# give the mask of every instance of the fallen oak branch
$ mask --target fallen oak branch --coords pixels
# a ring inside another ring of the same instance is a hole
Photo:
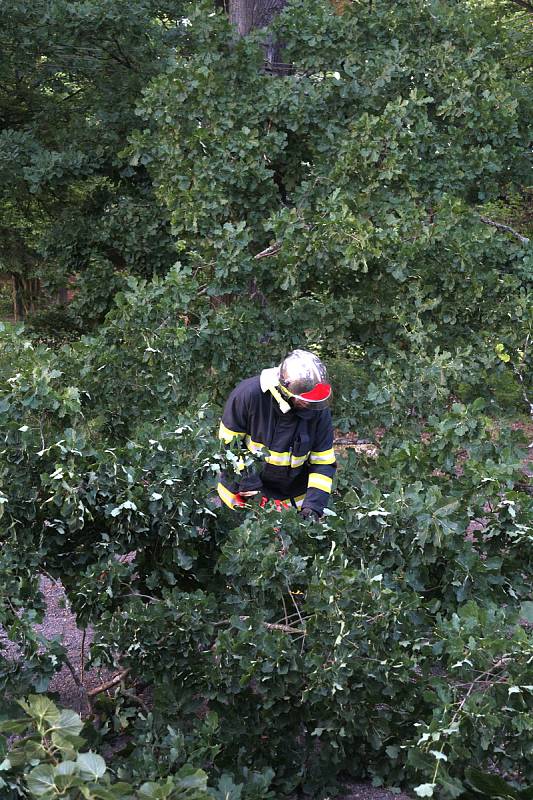
[[[268,247],[254,256],[254,260],[258,260],[263,258],[275,256],[280,250],[282,246],[282,242],[275,242],[274,244]]]
[[[503,231],[511,234],[521,241],[524,244],[528,244],[530,240],[515,230],[511,227],[505,224],[497,222],[486,217],[482,215],[479,215],[480,220],[484,223],[491,226]]]
[[[292,627],[292,626],[283,624],[262,622],[262,625],[269,630],[276,630],[291,634],[306,635],[306,630]],[[231,624],[231,619],[226,619],[213,623],[215,627],[220,627]],[[240,621],[245,621],[250,618],[247,616],[239,616]]]
[[[97,696],[99,694],[112,688],[121,682],[130,672],[130,668],[126,668],[113,678],[103,683],[98,686],[87,692],[87,696],[90,698]]]

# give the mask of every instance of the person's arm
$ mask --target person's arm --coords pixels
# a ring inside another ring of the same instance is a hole
[[[330,410],[322,411],[309,459],[309,465],[308,488],[302,506],[302,513],[306,516],[311,512],[320,517],[328,503],[332,487],[332,480],[336,471],[336,463],[333,445],[333,429]],[[308,509],[307,514],[304,509]]]
[[[252,466],[246,466],[245,462],[250,460],[251,455],[243,444],[248,428],[248,416],[247,399],[241,388],[237,387],[230,395],[225,406],[219,428],[219,438],[233,454],[234,458],[228,458],[233,469],[224,470],[221,474],[217,488],[220,498],[229,508],[240,507],[243,503],[241,492],[259,492],[262,488],[262,483]]]

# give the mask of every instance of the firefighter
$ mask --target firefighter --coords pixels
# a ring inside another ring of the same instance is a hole
[[[336,467],[333,445],[333,430],[329,405],[332,393],[325,366],[317,356],[308,351],[298,349],[291,352],[278,367],[263,370],[261,374],[244,380],[231,393],[226,403],[220,425],[219,438],[235,451],[234,470],[222,472],[217,488],[220,498],[231,509],[242,507],[249,498],[256,495],[261,497],[261,505],[272,499],[278,506],[290,504],[301,511],[303,518],[320,519],[328,502]]]

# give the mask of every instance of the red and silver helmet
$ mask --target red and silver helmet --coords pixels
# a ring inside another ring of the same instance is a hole
[[[297,349],[287,355],[279,367],[279,384],[283,395],[292,399],[292,404],[298,408],[308,408],[314,410],[322,410],[329,405],[332,393],[331,385],[329,384],[326,367],[317,356],[308,351]]]

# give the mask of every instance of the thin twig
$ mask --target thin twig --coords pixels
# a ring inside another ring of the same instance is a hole
[[[128,597],[137,598],[143,598],[148,600],[153,603],[160,603],[163,599],[140,593],[134,592],[120,595],[119,599],[128,598]]]
[[[274,623],[262,623],[267,629],[272,630],[277,630],[291,634],[302,634],[305,636],[306,632],[305,629],[293,628],[292,626]]]
[[[292,613],[292,614],[282,617],[274,622],[278,624],[282,623],[289,624],[298,618],[298,616],[296,613]]]
[[[533,13],[533,4],[529,2],[526,1],[528,0],[510,0],[510,2],[519,6],[527,11],[531,13]]]
[[[80,675],[81,683],[84,684],[85,659],[85,650],[86,632],[86,628],[84,628],[82,634],[80,653]]]
[[[60,584],[60,580],[56,578],[52,575],[45,569],[41,566],[39,568],[39,572],[41,573],[49,579],[55,586],[59,586]]]
[[[289,619],[288,617],[286,605],[284,597],[283,592],[281,592],[281,597],[284,610],[284,619],[286,626],[288,623]]]
[[[128,689],[125,693],[126,697],[134,703],[140,706],[146,714],[150,713],[150,710],[144,701],[140,697]]]
[[[525,402],[529,407],[530,415],[533,415],[533,404],[526,391],[524,379],[521,368],[513,364],[512,363],[513,370],[517,377],[521,385],[522,395]],[[523,353],[521,364],[525,366],[530,338],[530,333],[528,333],[524,344]]]
[[[287,588],[290,596],[299,618],[302,627],[305,627],[304,622],[304,621],[301,615],[300,610],[295,600],[292,592],[287,582]]]
[[[69,658],[65,655],[64,661],[70,672],[77,686],[81,691],[86,691],[80,679]]]
[[[64,660],[65,664],[69,670],[81,696],[86,700],[88,706],[92,714],[93,709],[92,698],[88,692],[82,680],[78,675],[76,671],[69,658],[66,656]]]

